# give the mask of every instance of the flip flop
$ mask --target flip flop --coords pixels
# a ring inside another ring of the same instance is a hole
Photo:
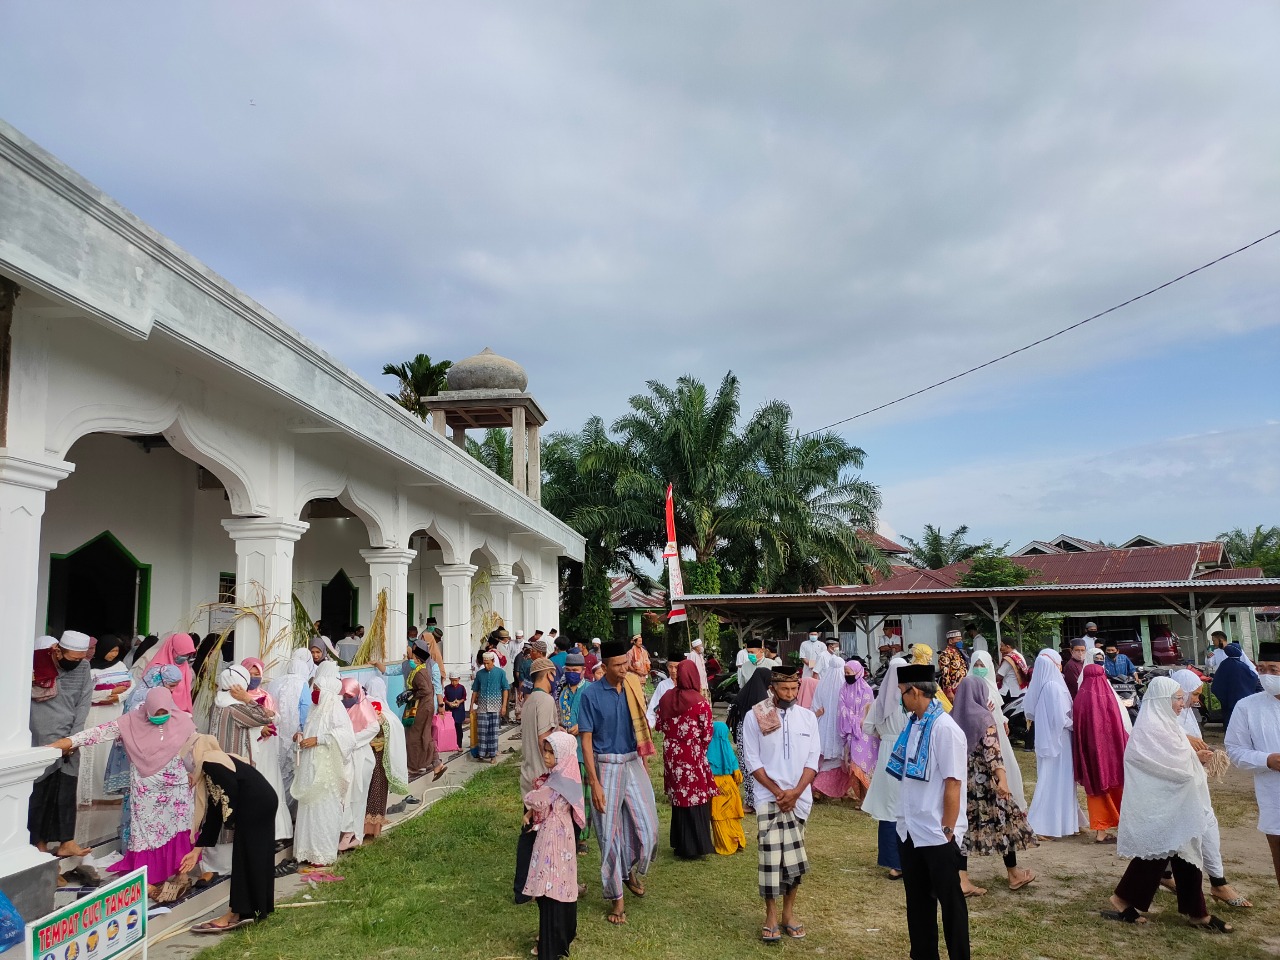
[[[964,893],[965,898],[968,899],[980,897],[984,896],[988,892],[986,888],[976,887],[972,890]]]
[[[438,781],[440,779],[444,776],[446,772],[446,768],[442,765],[432,776],[432,782]]]
[[[1037,879],[1037,875],[1032,870],[1025,879],[1015,884],[1010,884],[1010,890],[1015,891],[1019,890],[1033,882]]]
[[[189,930],[193,934],[223,934],[247,925],[254,921],[248,918],[244,918],[230,924],[221,925],[211,921],[193,927]]]
[[[782,928],[788,937],[799,940],[805,939],[807,934],[803,924],[783,924]]]
[[[772,945],[778,945],[781,941],[781,937],[777,925],[772,927],[762,927],[761,939],[765,944]]]
[[[609,913],[605,915],[606,921],[615,926],[622,925],[627,923],[626,913],[624,912],[620,914]]]
[[[1101,839],[1096,839],[1092,842],[1096,844],[1117,844],[1117,837],[1109,835]]]
[[[1148,922],[1144,916],[1133,906],[1129,906],[1123,912],[1115,910],[1104,910],[1100,911],[1100,915],[1106,919],[1135,925],[1140,924],[1144,924]]]
[[[643,898],[646,892],[635,878],[633,874],[629,874],[624,880],[624,884],[637,898]]]

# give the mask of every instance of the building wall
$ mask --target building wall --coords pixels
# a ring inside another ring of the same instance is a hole
[[[69,553],[105,531],[110,531],[139,562],[151,564],[150,631],[161,635],[177,630],[203,628],[199,604],[216,601],[219,571],[235,571],[235,549],[219,522],[232,514],[222,491],[197,491],[197,466],[172,450],[159,447],[147,453],[137,443],[118,436],[95,434],[80,439],[69,454],[77,470],[48,495],[41,533],[37,623],[43,625],[47,618],[50,555]]]

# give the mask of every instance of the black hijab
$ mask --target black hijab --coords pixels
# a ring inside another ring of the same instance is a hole
[[[158,635],[148,635],[134,650],[130,659],[130,664],[135,664],[139,662],[149,650],[159,642]]]
[[[128,643],[115,635],[105,635],[97,641],[93,657],[90,662],[90,666],[95,669],[102,669],[115,664],[121,664],[128,649]],[[118,650],[116,658],[110,662],[106,658],[106,654],[113,650]]]
[[[736,730],[750,710],[757,704],[767,698],[772,680],[772,670],[762,667],[757,667],[735,699],[729,711],[727,721],[731,730]]]

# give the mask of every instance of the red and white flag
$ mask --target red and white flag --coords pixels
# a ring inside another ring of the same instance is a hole
[[[667,562],[669,583],[669,597],[672,605],[668,617],[668,623],[672,624],[687,621],[687,615],[683,604],[676,605],[676,598],[684,596],[678,546],[676,542],[676,536],[672,490],[673,485],[669,484],[666,496],[665,507],[667,542],[663,555]]]

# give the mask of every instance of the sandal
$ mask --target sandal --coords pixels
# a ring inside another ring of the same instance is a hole
[[[886,874],[886,878],[892,881],[898,881],[902,879],[903,875],[902,870],[895,871],[891,870]]]
[[[296,860],[291,858],[280,862],[274,867],[273,874],[275,878],[282,878],[297,873],[299,868]]]
[[[769,927],[762,927],[761,939],[764,944],[774,945],[780,943],[781,939],[778,926]]]
[[[1104,910],[1100,911],[1100,915],[1106,919],[1132,924],[1144,924],[1148,922],[1146,918],[1133,906],[1129,906],[1123,912],[1115,910]]]
[[[1233,898],[1227,898],[1219,896],[1215,893],[1211,893],[1212,897],[1229,906],[1237,908],[1252,908],[1253,904],[1248,898],[1241,896],[1237,896]]]
[[[625,912],[621,913],[612,913],[612,912],[605,915],[605,920],[614,926],[626,924],[627,920]]]
[[[807,934],[803,924],[787,924],[783,923],[782,928],[787,936],[793,939],[801,940],[805,938]]]
[[[1108,835],[1101,839],[1096,839],[1092,842],[1096,844],[1117,844],[1117,838],[1112,835]]]
[[[446,768],[442,764],[434,773],[432,777],[432,782],[436,782],[444,776],[446,772]]]
[[[624,880],[624,886],[638,898],[643,898],[645,895],[645,889],[635,877],[634,873],[630,873]]]
[[[966,891],[963,894],[966,899],[976,898],[984,896],[989,891],[985,888],[975,886],[972,890]]]
[[[1209,933],[1216,933],[1228,934],[1234,932],[1234,928],[1215,915],[1211,915],[1208,921],[1204,923],[1190,922],[1189,925],[1194,928],[1203,930]]]
[[[1037,874],[1033,871],[1028,871],[1028,875],[1022,880],[1016,883],[1010,883],[1009,887],[1010,891],[1016,891],[1028,885],[1037,879]]]
[[[219,924],[215,921],[211,921],[194,926],[189,930],[193,934],[223,934],[249,924],[253,922],[253,919],[243,918],[235,922],[223,925]]]

